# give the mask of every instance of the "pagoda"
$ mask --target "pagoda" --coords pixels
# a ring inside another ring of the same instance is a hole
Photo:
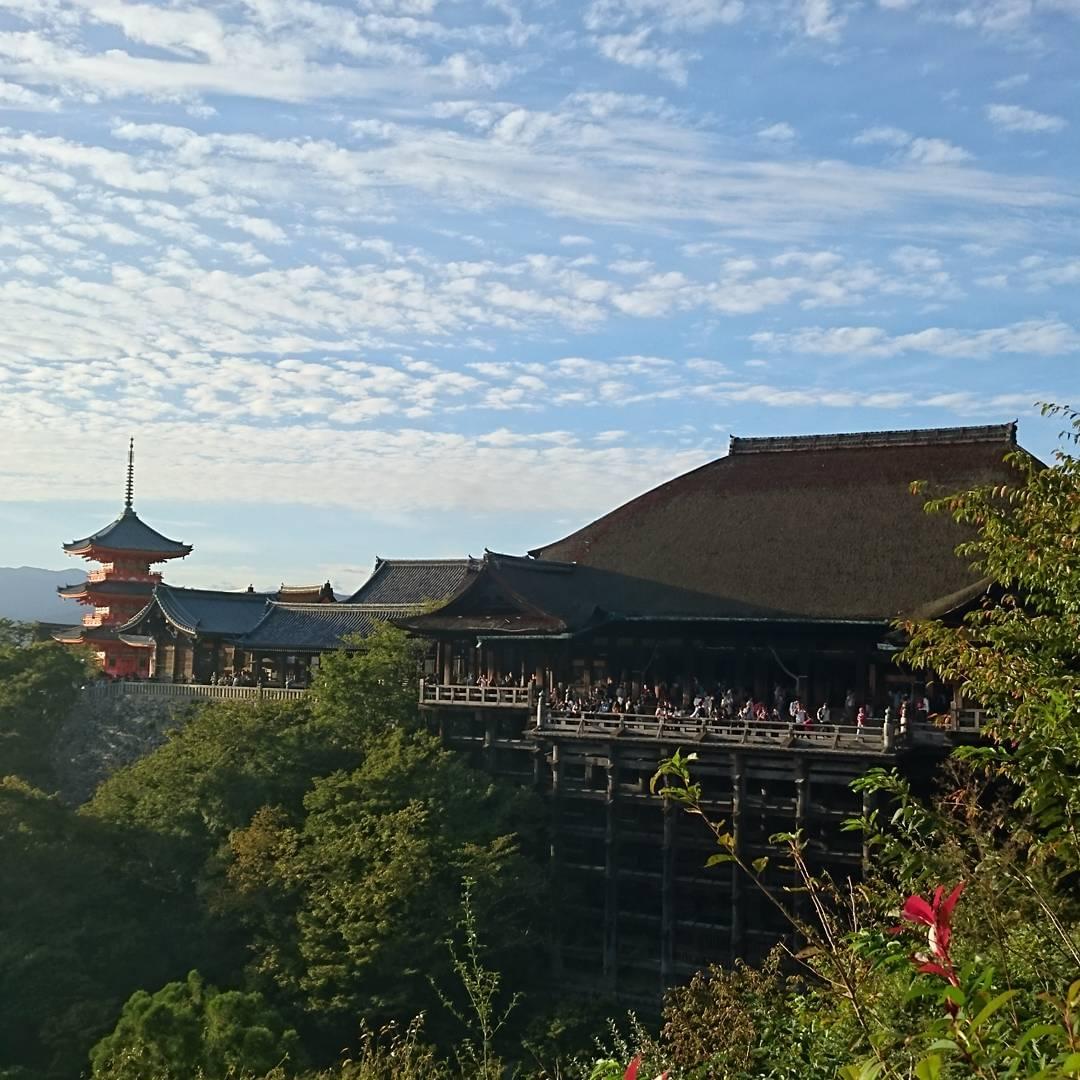
[[[85,582],[59,587],[58,593],[91,608],[78,625],[56,632],[53,637],[61,643],[88,646],[94,651],[106,674],[115,678],[149,677],[149,651],[124,643],[117,630],[147,604],[162,575],[151,570],[152,565],[191,554],[192,546],[167,538],[143,522],[133,508],[134,480],[134,441],[130,439],[124,505],[121,515],[110,524],[86,538],[63,544],[66,554],[100,564],[100,568],[91,570]]]

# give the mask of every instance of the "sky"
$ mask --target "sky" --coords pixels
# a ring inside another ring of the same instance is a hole
[[[0,0],[0,565],[65,566],[59,544],[101,528],[121,510],[127,438],[136,437],[136,509],[153,526],[196,549],[166,574],[176,584],[232,588],[330,580],[346,591],[363,581],[376,557],[441,557],[523,550],[558,538],[651,486],[725,453],[730,437],[1020,421],[1021,442],[1043,456],[1053,451],[1059,424],[1039,418],[1033,403],[1080,397],[1080,0],[253,0],[153,3],[124,0]]]

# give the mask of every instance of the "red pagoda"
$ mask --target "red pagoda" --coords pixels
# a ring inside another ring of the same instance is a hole
[[[67,554],[101,564],[100,569],[91,570],[85,582],[58,588],[59,594],[93,608],[83,618],[81,624],[57,632],[52,636],[62,643],[89,646],[96,654],[106,675],[118,678],[149,677],[150,651],[125,644],[116,630],[147,605],[155,586],[162,580],[161,573],[151,571],[151,565],[190,554],[192,546],[167,538],[144,523],[133,510],[134,470],[134,439],[130,442],[123,512],[115,521],[90,536],[62,545]]]

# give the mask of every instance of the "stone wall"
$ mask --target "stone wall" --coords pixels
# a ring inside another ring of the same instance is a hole
[[[163,743],[168,732],[182,725],[201,702],[139,696],[108,696],[83,693],[60,730],[53,750],[61,799],[74,806],[88,800],[100,782],[117,769],[146,755]]]

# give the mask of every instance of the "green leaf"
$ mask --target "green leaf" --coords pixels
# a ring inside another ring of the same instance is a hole
[[[914,1074],[917,1080],[939,1080],[942,1070],[943,1058],[937,1054],[931,1054],[919,1061],[915,1067]]]
[[[977,1029],[988,1019],[1014,997],[1018,994],[1019,990],[1007,990],[998,995],[985,1005],[978,1013],[973,1020],[971,1025],[973,1029]]]
[[[709,856],[705,863],[705,867],[709,868],[720,864],[734,861],[734,856],[726,853],[719,853]]]
[[[761,874],[767,866],[769,862],[769,856],[764,856],[753,860],[752,865],[756,873]]]
[[[942,1050],[959,1051],[961,1046],[954,1040],[946,1038],[938,1039],[931,1043],[928,1049],[931,1052]]]

